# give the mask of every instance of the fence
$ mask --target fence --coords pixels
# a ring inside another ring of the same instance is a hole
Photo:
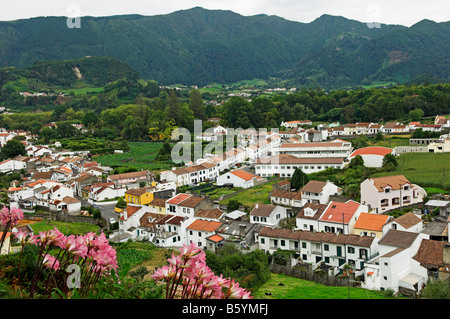
[[[278,264],[272,261],[270,265],[270,269],[273,273],[282,274],[293,277],[310,281],[329,286],[343,286],[360,287],[361,283],[359,281],[355,281],[355,274],[350,272],[350,276],[346,278],[332,275],[326,272],[317,272],[313,271],[312,265],[306,264],[299,266],[293,266],[289,259],[285,265]]]
[[[98,221],[91,217],[85,216],[79,216],[67,215],[61,212],[37,212],[33,214],[27,214],[25,218],[25,219],[32,220],[39,220],[48,219],[58,221],[62,221],[82,223],[86,223],[94,225],[98,224]]]

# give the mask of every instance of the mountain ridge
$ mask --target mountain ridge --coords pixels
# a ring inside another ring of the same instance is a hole
[[[124,62],[139,72],[141,77],[156,80],[162,84],[179,83],[201,85],[214,82],[228,83],[247,79],[277,77],[296,85],[336,88],[380,81],[404,83],[425,74],[449,81],[450,67],[450,23],[423,19],[410,27],[380,24],[380,28],[369,28],[365,23],[343,17],[324,14],[309,23],[297,22],[276,16],[263,14],[247,16],[228,10],[211,10],[195,7],[166,14],[151,16],[134,14],[99,17],[81,17],[81,29],[71,29],[66,26],[66,17],[39,17],[0,23],[0,67],[28,67],[38,60],[68,60],[88,56],[109,56]]]

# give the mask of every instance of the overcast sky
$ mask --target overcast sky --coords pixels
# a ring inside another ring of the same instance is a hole
[[[0,20],[11,20],[41,16],[102,16],[126,14],[135,14],[150,15],[165,14],[175,11],[199,6],[208,9],[217,9],[230,10],[245,15],[266,14],[279,16],[289,20],[304,22],[310,22],[323,14],[337,15],[363,22],[379,22],[389,24],[398,24],[409,26],[425,18],[439,22],[450,20],[450,0],[344,0],[340,1],[332,0],[232,0],[167,0],[163,1],[145,0],[111,0],[107,1],[89,0],[17,0],[13,1],[1,0],[0,9]]]

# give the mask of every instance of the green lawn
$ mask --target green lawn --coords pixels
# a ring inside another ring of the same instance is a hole
[[[392,136],[391,135],[390,140],[388,136],[383,136],[383,139],[378,141],[373,140],[369,140],[368,142],[368,146],[373,146],[388,147],[393,148],[399,146],[410,146],[409,141],[410,135],[405,135],[403,136]]]
[[[42,231],[46,231],[54,229],[56,226],[59,230],[66,235],[81,235],[90,232],[96,232],[100,229],[98,225],[94,225],[87,223],[73,223],[67,222],[67,233],[66,230],[66,222],[60,221],[53,221],[48,225],[44,219],[43,221],[37,222],[30,225],[32,228],[34,233],[37,234]]]
[[[171,161],[159,162],[155,160],[159,150],[163,145],[162,143],[140,142],[129,142],[130,150],[131,151],[122,153],[105,155],[95,156],[94,160],[106,166],[115,166],[113,165],[134,167],[140,169],[146,169],[156,171],[160,171],[170,169],[173,165]]]
[[[443,188],[443,169],[445,169],[445,189],[450,191],[450,153],[404,153],[397,157],[398,165],[397,169],[391,172],[384,172],[375,174],[374,177],[383,176],[388,176],[402,174],[411,182],[417,184],[422,187],[428,187]]]
[[[236,200],[240,202],[244,205],[249,207],[253,207],[256,203],[269,204],[270,200],[267,194],[272,191],[272,185],[280,180],[275,180],[267,183],[263,185],[256,186],[245,190],[235,195],[220,202],[220,204],[227,205],[230,199]]]
[[[312,281],[309,281],[287,276],[282,274],[276,274],[272,273],[270,279],[253,294],[255,299],[348,299],[348,287],[343,287],[325,286]],[[389,299],[381,291],[373,291],[360,288],[356,288],[350,287],[350,299]],[[266,291],[268,293],[272,293],[272,295],[265,295]],[[279,286],[280,283],[284,285]]]

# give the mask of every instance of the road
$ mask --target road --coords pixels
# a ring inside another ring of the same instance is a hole
[[[115,204],[101,205],[94,204],[92,205],[88,202],[86,200],[82,200],[82,206],[93,206],[94,208],[98,208],[100,211],[102,216],[107,222],[109,225],[110,218],[114,218],[117,222],[119,215],[119,214],[115,212]]]

